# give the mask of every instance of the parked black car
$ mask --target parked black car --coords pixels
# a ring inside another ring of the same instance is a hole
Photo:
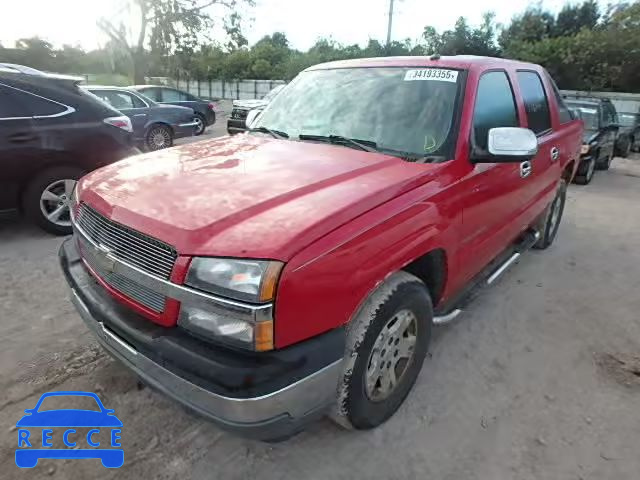
[[[286,85],[279,85],[266,94],[262,99],[242,100],[234,100],[231,114],[227,122],[227,132],[230,134],[240,133],[246,131],[246,119],[250,110],[261,110],[265,108]]]
[[[636,113],[625,113],[618,113],[618,120],[620,127],[616,144],[616,154],[622,157],[627,157],[631,151],[638,151],[640,144],[640,114]]]
[[[198,124],[196,128],[195,135],[199,135],[203,134],[207,126],[213,125],[216,119],[214,107],[216,106],[213,102],[201,99],[187,92],[173,88],[164,86],[142,85],[128,87],[143,94],[157,103],[177,105],[192,108],[196,114],[195,119]]]
[[[141,148],[148,150],[157,150],[170,147],[175,139],[194,135],[198,124],[195,120],[195,112],[192,108],[169,105],[161,105],[139,93],[128,88],[95,86],[87,86],[86,89],[101,100],[120,111],[131,119],[135,143]]]
[[[22,212],[46,231],[56,234],[70,234],[71,230],[69,204],[75,181],[89,171],[139,152],[132,145],[132,122],[121,113],[97,100],[77,86],[79,79],[45,74],[26,74],[8,66],[0,69],[0,210],[1,215]]]
[[[578,99],[567,99],[565,102],[569,108],[578,113],[584,124],[584,131],[583,144],[581,152],[581,162],[574,180],[577,184],[588,184],[592,180],[595,169],[606,170],[610,167],[615,151],[615,147],[619,126],[617,122],[617,114],[614,106],[610,100],[597,98],[580,98]]]

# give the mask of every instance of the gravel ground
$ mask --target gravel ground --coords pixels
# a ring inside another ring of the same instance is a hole
[[[148,388],[140,389],[134,376],[100,351],[70,304],[55,253],[62,240],[51,237],[23,223],[0,223],[0,298],[3,313],[0,330],[0,434],[2,478],[130,478],[321,479],[383,478],[558,480],[638,480],[640,473],[640,294],[640,160],[616,159],[610,172],[598,172],[591,186],[571,186],[564,220],[555,245],[545,252],[530,252],[496,284],[485,291],[454,324],[438,329],[417,384],[399,412],[383,426],[370,432],[346,432],[324,420],[302,434],[281,444],[263,444],[231,437]],[[97,392],[107,407],[115,409],[123,424],[124,467],[107,471],[98,460],[42,460],[34,470],[20,471],[12,461],[17,441],[16,423],[25,408],[32,408],[41,393],[52,390],[85,390]]]

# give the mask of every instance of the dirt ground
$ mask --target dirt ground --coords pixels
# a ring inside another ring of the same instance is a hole
[[[598,172],[591,186],[571,186],[565,216],[556,242],[547,252],[530,252],[496,284],[484,292],[455,323],[438,329],[417,384],[398,413],[382,427],[369,432],[346,432],[324,420],[300,435],[281,444],[263,444],[232,437],[148,388],[138,389],[135,377],[99,349],[71,305],[55,254],[61,241],[20,222],[0,223],[0,433],[2,478],[241,479],[393,479],[634,480],[640,478],[640,186],[640,159],[616,159],[610,172]],[[52,390],[84,390],[97,392],[108,409],[113,407],[124,424],[122,436],[126,462],[120,470],[106,470],[98,460],[41,460],[35,469],[19,470],[13,461],[18,436],[15,425],[25,408],[32,408],[41,393]]]

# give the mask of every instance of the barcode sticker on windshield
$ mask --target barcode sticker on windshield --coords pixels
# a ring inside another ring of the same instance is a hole
[[[429,68],[425,69],[416,69],[407,71],[404,78],[404,81],[410,81],[423,80],[452,82],[454,83],[457,81],[458,71],[454,70],[450,70],[433,68]]]

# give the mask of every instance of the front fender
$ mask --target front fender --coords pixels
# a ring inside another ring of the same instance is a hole
[[[435,249],[443,249],[447,255],[447,246],[453,244],[460,218],[450,199],[436,193],[438,187],[435,181],[396,198],[366,213],[318,240],[292,258],[283,271],[277,293],[275,313],[275,342],[278,349],[317,335],[347,323],[372,291],[389,276],[404,267],[415,259]]]

